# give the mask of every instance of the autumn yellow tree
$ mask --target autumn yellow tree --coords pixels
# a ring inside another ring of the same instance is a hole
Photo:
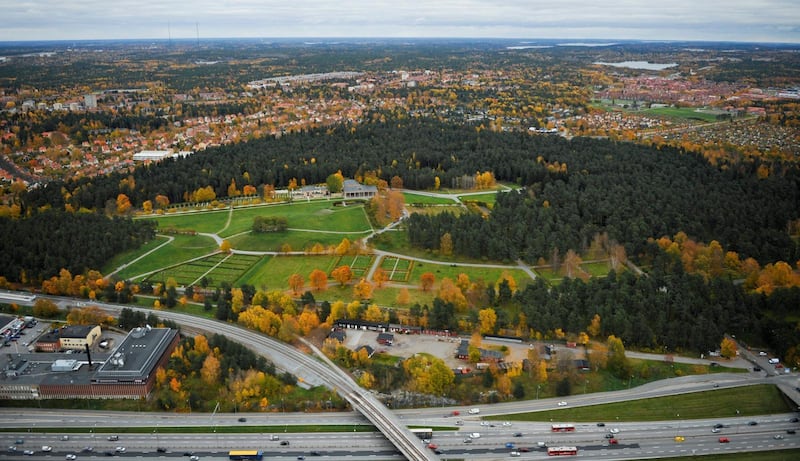
[[[366,389],[372,389],[375,385],[376,381],[373,375],[369,371],[364,371],[358,381],[360,386]]]
[[[118,194],[116,201],[116,210],[117,214],[123,215],[128,213],[132,209],[132,205],[128,196],[124,194]]]
[[[336,248],[335,250],[335,254],[339,256],[348,254],[350,251],[351,247],[351,243],[348,238],[343,238],[342,240]]]
[[[375,304],[371,304],[366,310],[364,314],[364,320],[371,322],[386,322],[386,314]]]
[[[732,338],[724,337],[721,343],[720,348],[720,352],[721,356],[730,359],[736,357],[738,349],[736,342]]]
[[[375,282],[378,288],[382,287],[384,282],[388,281],[388,275],[385,269],[378,267],[373,274],[372,280]]]
[[[453,244],[451,235],[448,231],[440,237],[440,247],[439,245],[440,253],[444,256],[451,256],[453,252]]]
[[[218,383],[220,375],[220,363],[218,359],[212,354],[208,354],[203,362],[203,365],[200,372],[202,380],[209,385],[215,385]]]
[[[410,293],[407,287],[402,287],[398,292],[396,297],[396,301],[398,305],[403,306],[407,306],[410,302]]]
[[[337,300],[332,303],[331,304],[330,314],[326,320],[327,325],[333,325],[336,320],[342,319],[346,317],[347,311],[345,303],[341,300]]]
[[[295,295],[298,295],[302,290],[305,283],[303,276],[297,273],[294,273],[289,276],[288,282],[289,286],[292,290]]]
[[[480,332],[483,334],[493,334],[496,325],[497,317],[495,310],[492,308],[486,308],[478,311],[479,324]]]
[[[313,329],[318,327],[320,323],[319,318],[315,310],[311,309],[305,309],[298,317],[297,321],[298,325],[300,331],[304,336],[309,334]]]
[[[587,328],[588,333],[592,338],[599,336],[601,331],[601,319],[599,314],[595,314],[592,319],[590,324]]]
[[[364,278],[361,278],[358,283],[356,283],[353,289],[354,291],[354,296],[362,300],[366,300],[371,298],[373,289],[372,284]]]

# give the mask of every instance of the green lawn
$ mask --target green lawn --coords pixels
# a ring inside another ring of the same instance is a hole
[[[230,225],[224,232],[220,232],[220,237],[226,237],[250,230],[255,216],[281,216],[287,219],[289,228],[309,230],[321,230],[330,232],[361,233],[371,230],[371,226],[365,214],[363,205],[357,204],[345,207],[333,206],[334,202],[328,201],[299,202],[298,203],[242,208],[234,210]]]
[[[280,232],[256,234],[252,233],[244,233],[226,239],[233,248],[239,250],[262,251],[282,251],[283,245],[288,244],[292,251],[306,251],[311,249],[317,242],[327,248],[329,245],[338,245],[344,238],[348,238],[351,242],[366,236],[362,233],[345,234],[313,232],[297,231]]]
[[[411,192],[403,192],[404,199],[406,204],[410,205],[414,204],[429,205],[444,205],[455,204],[454,200],[449,198],[439,197],[434,197],[415,193]]]
[[[160,229],[169,228],[171,227],[183,230],[193,230],[197,232],[208,233],[212,233],[220,231],[225,225],[227,221],[229,213],[228,209],[208,211],[203,211],[166,215],[148,215],[141,218],[155,220]]]
[[[189,236],[175,235],[172,243],[147,256],[140,260],[126,267],[118,273],[120,278],[137,281],[141,279],[143,274],[170,266],[194,258],[209,254],[219,249],[213,239],[201,236]]]
[[[697,111],[695,108],[684,108],[666,107],[664,108],[658,108],[648,109],[644,111],[645,114],[676,118],[700,120],[706,122],[713,122],[718,121],[717,114],[710,112]]]
[[[476,195],[471,195],[459,196],[459,199],[463,202],[468,202],[472,201],[477,202],[482,202],[490,206],[494,204],[496,200],[497,194],[502,192],[496,193],[488,193]]]
[[[506,269],[478,267],[460,266],[457,264],[433,264],[421,262],[416,262],[413,267],[409,283],[414,286],[419,286],[422,273],[430,272],[434,274],[437,284],[444,278],[449,278],[455,281],[460,273],[466,273],[472,282],[482,278],[485,282],[497,282],[504,272],[508,272],[515,280],[519,289],[523,288],[531,279],[525,272],[519,269],[510,268]]]
[[[330,255],[314,256],[275,256],[262,259],[240,278],[236,281],[235,285],[250,284],[259,289],[265,287],[270,290],[274,289],[285,290],[289,288],[288,279],[290,275],[297,273],[303,276],[306,281],[306,288],[308,288],[308,279],[311,272],[316,268],[329,274],[335,267],[335,263],[338,257]],[[329,280],[329,287],[333,282]]]
[[[773,385],[759,385],[727,389],[717,389],[710,391],[592,406],[567,408],[486,418],[520,421],[568,421],[581,422],[612,421],[657,421],[682,419],[724,418],[737,416],[737,409],[740,416],[758,415],[790,412],[795,409],[787,403],[779,389]]]
[[[167,237],[158,236],[149,242],[148,242],[136,249],[127,251],[116,255],[101,269],[101,273],[104,275],[108,274],[115,270],[122,265],[127,263],[135,259],[149,251],[168,241]]]

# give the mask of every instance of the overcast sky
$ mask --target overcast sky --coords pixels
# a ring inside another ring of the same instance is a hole
[[[393,37],[545,38],[742,41],[800,43],[800,1],[793,0],[404,0],[46,0],[3,0],[0,6],[0,41],[107,39],[166,39],[199,38],[272,37]]]

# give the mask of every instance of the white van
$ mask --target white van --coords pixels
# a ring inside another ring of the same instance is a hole
[[[469,437],[472,439],[476,439],[480,438],[480,433],[476,432],[474,432],[469,435]]]
[[[777,358],[772,358],[767,361],[771,364],[776,364],[780,362],[781,361]]]
[[[480,413],[480,409],[478,408],[471,408],[473,409],[469,409],[468,412],[470,414],[478,414]]]

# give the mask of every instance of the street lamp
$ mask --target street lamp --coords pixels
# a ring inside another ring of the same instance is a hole
[[[539,398],[539,392],[541,385],[542,384],[538,384],[537,387],[536,399],[538,400]]]

